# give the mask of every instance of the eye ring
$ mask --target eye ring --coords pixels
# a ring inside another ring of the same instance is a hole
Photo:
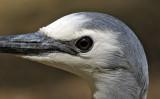
[[[80,51],[84,53],[89,51],[89,49],[90,51],[93,45],[93,41],[92,38],[88,37],[90,36],[86,36],[84,37],[83,37],[77,40],[76,44],[75,45],[79,50],[80,48]]]

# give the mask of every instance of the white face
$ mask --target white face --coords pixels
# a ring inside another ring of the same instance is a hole
[[[96,89],[97,91],[94,96],[98,98],[95,99],[101,99],[98,97],[102,97],[106,95],[106,92],[111,92],[113,95],[108,94],[107,99],[109,95],[112,99],[117,99],[111,96],[115,97],[116,93],[122,97],[119,98],[125,97],[125,99],[131,99],[130,96],[133,97],[135,92],[135,96],[140,95],[140,93],[143,94],[146,92],[148,83],[148,70],[146,57],[143,48],[141,44],[137,38],[134,34],[125,24],[110,16],[105,14],[95,13],[76,13],[64,17],[54,22],[47,26],[42,28],[37,32],[23,35],[9,36],[0,36],[0,52],[9,53],[13,53],[21,55],[26,55],[22,57],[58,68],[71,72],[80,76],[88,81],[89,85],[91,85],[92,93]],[[79,43],[79,41],[83,41],[83,43]]]
[[[113,52],[120,49],[116,46],[118,42],[116,40],[117,36],[113,35],[112,31],[104,31],[96,30],[84,29],[78,30],[78,27],[76,26],[79,26],[88,21],[89,21],[89,19],[85,19],[85,16],[79,15],[81,16],[77,16],[73,14],[72,15],[66,16],[60,19],[45,27],[41,28],[39,32],[43,33],[49,37],[50,37],[57,40],[66,41],[70,41],[85,36],[89,36],[93,41],[93,46],[90,51],[83,53],[79,53],[76,56],[65,53],[52,53],[46,54],[39,56],[23,56],[23,58],[25,58],[36,61],[55,67],[69,71],[78,75],[83,76],[84,73],[90,75],[92,75],[92,72],[94,72],[98,71],[100,66],[104,66],[104,64],[106,65],[107,58],[111,57],[110,56],[110,53],[115,53]]]

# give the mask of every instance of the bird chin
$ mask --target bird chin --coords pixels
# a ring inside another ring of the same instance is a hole
[[[25,55],[16,55],[16,56],[29,60],[38,62],[43,64],[47,63],[45,62],[46,59],[47,58],[39,56],[35,56],[31,55],[33,56]],[[47,65],[49,64],[45,64]]]
[[[46,57],[44,56],[22,56],[18,55],[18,57],[23,57],[21,58],[28,59],[29,60],[38,62],[43,64],[49,66],[61,69],[69,72],[73,72],[75,70],[70,69],[72,68],[62,64],[59,64],[59,63],[52,60],[51,61],[49,57],[48,59],[47,55]]]

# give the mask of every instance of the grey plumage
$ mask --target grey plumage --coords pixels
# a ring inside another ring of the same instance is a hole
[[[100,13],[88,12],[79,12],[66,16],[47,26],[42,28],[36,33],[37,37],[33,36],[36,34],[30,35],[26,35],[26,37],[22,36],[18,36],[16,43],[20,45],[15,47],[14,48],[14,51],[17,47],[16,53],[21,53],[23,43],[28,46],[23,46],[26,48],[30,47],[36,49],[42,48],[43,49],[47,47],[47,45],[54,45],[54,48],[51,49],[50,48],[46,55],[24,56],[21,57],[29,59],[36,61],[55,67],[63,69],[76,74],[80,76],[85,79],[89,83],[94,99],[146,99],[146,95],[148,87],[149,80],[148,79],[148,66],[146,57],[142,46],[140,42],[136,36],[131,29],[122,22],[115,18],[109,15]],[[88,36],[92,38],[94,43],[93,47],[89,52],[83,53],[76,48],[75,44],[78,39],[84,36]],[[15,43],[12,37],[0,37],[0,52],[9,53],[13,52],[6,50],[4,52],[4,48],[12,50],[13,46],[11,44],[15,44]],[[40,40],[44,37],[48,39],[42,41],[38,41]],[[28,39],[27,37],[34,37]],[[54,42],[48,42],[48,40],[49,40]],[[36,52],[42,50],[36,50]],[[37,38],[41,36],[42,38]],[[39,46],[42,45],[46,47]],[[8,46],[9,44],[12,46]],[[45,53],[45,51],[42,52]]]
[[[125,92],[121,95],[123,95],[128,92],[130,92],[130,95],[134,97],[131,99],[142,99],[146,97],[145,95],[146,95],[148,87],[148,66],[145,54],[142,46],[140,42],[131,29],[122,22],[115,18],[111,16],[106,14],[98,13],[90,12],[92,13],[86,12],[82,12],[80,13],[76,13],[76,15],[85,15],[86,17],[87,18],[92,20],[88,21],[87,22],[82,24],[78,29],[87,29],[104,31],[108,31],[108,30],[112,31],[118,36],[117,40],[119,43],[120,44],[115,46],[117,46],[123,51],[121,52],[116,51],[118,52],[111,53],[110,58],[107,62],[106,65],[108,66],[104,66],[103,69],[111,69],[111,71],[113,71],[119,69],[116,74],[120,76],[120,78],[117,78],[117,84],[122,83],[126,83],[116,90],[114,91],[118,91]],[[133,79],[137,80],[136,81],[135,84],[134,84],[128,80],[133,80],[129,78],[133,75]],[[108,80],[108,85],[112,85],[113,81],[109,82]],[[119,98],[121,97],[117,96],[118,99],[123,99],[125,98]],[[137,97],[134,96],[138,93]],[[113,94],[117,95],[117,94],[113,92]],[[127,97],[126,97],[125,99],[130,99]],[[115,76],[114,74],[112,75],[112,74],[110,75]],[[131,87],[126,87],[129,86]]]

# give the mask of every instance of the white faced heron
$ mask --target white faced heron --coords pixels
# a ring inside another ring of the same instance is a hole
[[[51,66],[65,70],[80,76],[87,81],[89,85],[93,95],[93,99],[146,99],[146,95],[148,87],[148,66],[145,53],[142,46],[140,42],[131,29],[128,28],[124,23],[113,17],[109,15],[100,13],[88,12],[80,12],[65,16],[52,23],[45,27],[41,28],[38,32],[34,33],[19,35],[4,36],[0,36],[0,53],[8,53],[17,54],[22,57],[28,59],[42,63]]]

